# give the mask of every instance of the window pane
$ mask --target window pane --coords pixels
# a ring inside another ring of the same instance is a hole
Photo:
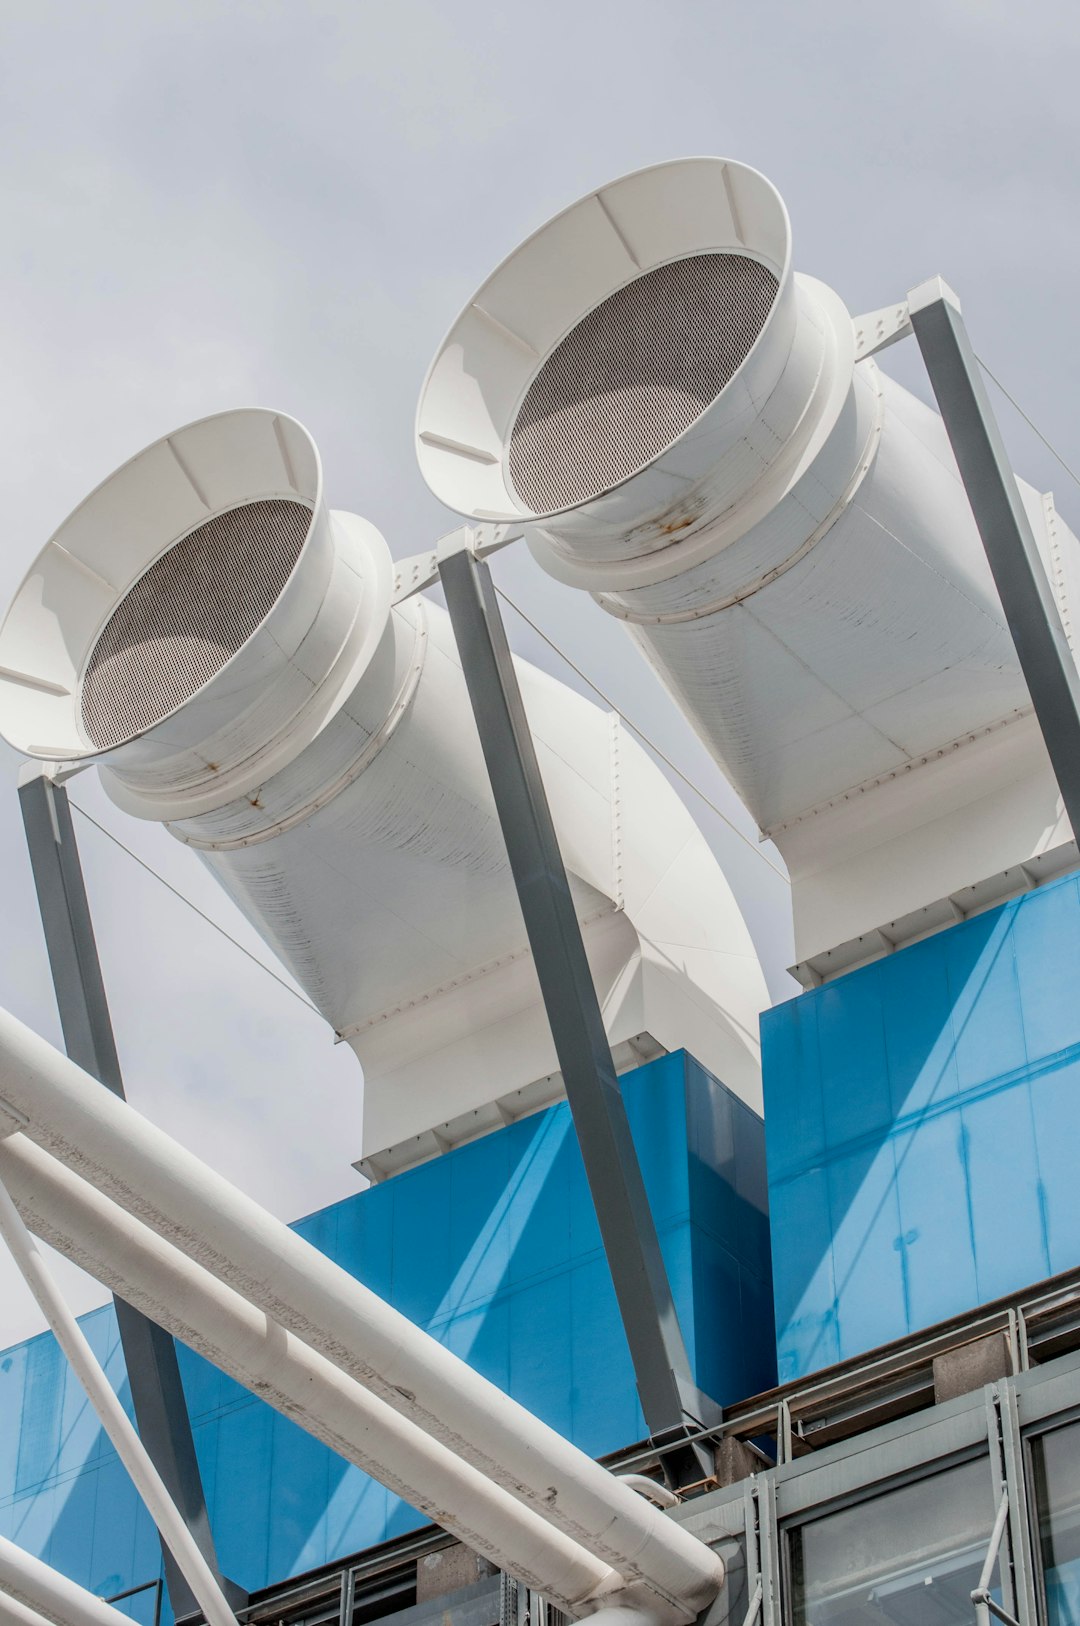
[[[910,1483],[802,1525],[792,1533],[790,1545],[794,1616],[800,1626],[949,1626],[953,1622],[972,1626],[974,1615],[969,1593],[976,1587],[989,1544],[996,1509],[988,1462],[981,1459]]]
[[[1035,1438],[1032,1446],[1034,1462],[1040,1541],[1044,1570],[1049,1626],[1080,1626],[1080,1424],[1071,1424]]]

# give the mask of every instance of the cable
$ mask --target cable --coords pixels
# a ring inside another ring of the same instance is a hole
[[[69,796],[70,806],[137,864],[223,937],[304,1006],[322,1019],[322,1015],[313,1003],[235,938],[223,927],[203,911],[152,867],[128,847],[112,832]]]
[[[699,797],[750,850],[770,867],[789,886],[790,878],[762,849],[743,833],[710,797],[637,725],[619,708],[615,701],[578,666],[565,651],[548,636],[501,587],[496,586],[496,592],[504,601],[532,630],[620,719],[695,795]]]
[[[975,359],[986,375],[1024,420],[1029,427],[1078,487],[1080,487],[1080,477],[1035,424],[1024,410],[991,370],[982,358],[976,355]]]

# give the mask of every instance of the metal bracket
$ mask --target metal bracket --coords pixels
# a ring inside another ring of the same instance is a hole
[[[397,604],[439,582],[441,564],[456,553],[467,552],[477,559],[484,559],[523,537],[522,529],[506,524],[488,524],[475,527],[460,527],[439,539],[434,548],[396,561],[392,604]]]
[[[877,353],[908,336],[912,331],[907,301],[896,305],[882,308],[851,319],[855,343],[855,360],[859,361]]]
[[[477,549],[506,545],[512,534],[478,543],[468,532],[444,543],[438,568],[572,1116],[628,1343],[645,1420],[654,1442],[676,1446],[663,1460],[676,1485],[698,1483],[713,1472],[712,1455],[707,1443],[689,1438],[719,1419],[719,1408],[695,1386],[576,913],[491,576]]]
[[[918,286],[908,297],[909,316],[979,532],[1073,832],[1080,830],[1080,677],[967,332],[957,296],[938,276]]]
[[[20,778],[19,797],[66,1051],[73,1061],[123,1099],[125,1092],[66,790],[40,766]],[[173,1338],[119,1297],[114,1302],[139,1436],[173,1501],[180,1510],[211,1571],[234,1610],[247,1604],[247,1593],[220,1575]],[[178,1620],[197,1611],[197,1602],[167,1547],[163,1545],[166,1579],[174,1614]]]

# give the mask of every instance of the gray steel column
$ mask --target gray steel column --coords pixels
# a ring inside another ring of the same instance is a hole
[[[66,1050],[71,1059],[123,1099],[125,1093],[66,790],[41,772],[20,786],[19,796]],[[234,1608],[247,1603],[247,1594],[220,1576],[174,1343],[171,1336],[121,1298],[113,1298],[139,1435],[166,1487]],[[161,1544],[170,1599],[175,1617],[200,1613],[192,1592],[166,1546]]]
[[[464,548],[439,562],[439,570],[539,981],[626,1334],[646,1423],[655,1441],[676,1440],[719,1419],[719,1409],[695,1388],[609,1045],[489,569]],[[702,1446],[686,1444],[671,1467],[680,1484],[691,1483],[711,1472],[711,1457]]]
[[[988,559],[1062,797],[1076,837],[1080,841],[1080,679],[1054,600],[955,295],[936,279],[909,295],[910,318]]]

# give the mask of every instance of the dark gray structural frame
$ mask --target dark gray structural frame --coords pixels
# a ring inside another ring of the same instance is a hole
[[[42,769],[20,784],[19,798],[67,1056],[123,1100],[125,1092],[67,792]],[[113,1297],[139,1437],[208,1564],[234,1608],[247,1604],[247,1593],[220,1574],[173,1338],[133,1306]],[[162,1540],[166,1583],[176,1619],[200,1613],[191,1588]]]
[[[941,414],[996,585],[1044,741],[1074,834],[1080,841],[1080,679],[971,343],[954,293],[937,278],[908,296],[909,319]]]
[[[712,1474],[712,1449],[692,1436],[719,1420],[720,1408],[695,1385],[561,854],[489,568],[466,545],[440,559],[438,567],[551,1031],[629,1347],[646,1425],[657,1444],[686,1437],[686,1446],[665,1457],[665,1469],[680,1486],[699,1482]]]

